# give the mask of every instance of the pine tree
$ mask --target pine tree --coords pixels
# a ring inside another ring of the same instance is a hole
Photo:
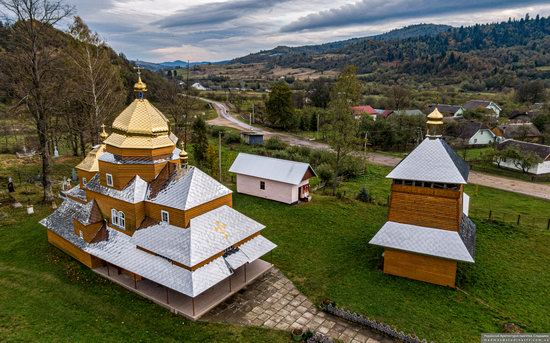
[[[193,124],[193,135],[192,137],[194,145],[193,146],[193,156],[195,161],[199,166],[207,161],[209,144],[208,143],[208,134],[206,124],[202,117],[198,117]]]

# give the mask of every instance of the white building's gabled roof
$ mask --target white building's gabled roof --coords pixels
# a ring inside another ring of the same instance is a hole
[[[185,265],[191,267],[205,260],[262,230],[265,226],[244,215],[228,206],[223,206],[191,219],[189,228],[185,229],[173,226],[166,223],[160,223],[135,231],[131,241],[138,246]],[[263,251],[262,255],[267,253]]]
[[[388,221],[384,225],[371,240],[369,244],[426,255],[459,261],[469,262],[473,263],[474,260],[464,242],[457,231],[453,231],[419,226]]]
[[[417,147],[394,168],[387,176],[387,178],[441,183],[462,184],[466,184],[468,179],[469,172],[469,168],[467,164],[446,142],[441,139],[433,139],[427,138]]]
[[[312,174],[316,175],[314,171],[308,163],[299,162],[243,153],[239,153],[228,172],[230,172],[284,183],[298,185],[302,182],[307,171],[311,170]]]

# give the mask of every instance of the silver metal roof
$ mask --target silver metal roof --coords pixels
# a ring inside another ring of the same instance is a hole
[[[66,199],[51,215],[44,219],[40,223],[81,249],[90,254],[122,268],[189,296],[194,297],[228,277],[234,270],[246,263],[252,262],[274,248],[275,244],[260,236],[255,237],[240,247],[246,246],[243,251],[237,249],[235,254],[220,257],[193,271],[188,270],[173,264],[167,259],[141,250],[132,242],[132,237],[107,227],[108,239],[97,243],[88,244],[73,232],[72,219],[78,216],[80,212],[85,211],[85,205],[71,199]],[[191,231],[188,229],[177,228],[178,232]]]
[[[180,173],[176,171],[171,175],[169,179],[159,192],[153,195],[149,190],[147,200],[153,203],[170,207],[182,210],[187,210],[225,195],[233,193],[232,191],[219,182],[196,167],[191,167],[184,173]]]
[[[172,264],[169,260],[149,253],[136,248],[136,245],[132,243],[130,237],[111,228],[107,228],[109,235],[109,240],[87,245],[84,250],[93,255],[110,263],[115,265],[191,297],[195,297],[209,288],[215,285],[232,274],[222,256],[203,266],[193,271]]]
[[[384,225],[371,240],[369,244],[406,251],[453,260],[473,263],[474,261],[462,239],[458,232],[425,227],[388,221]]]
[[[469,168],[466,162],[443,140],[427,138],[417,147],[394,168],[387,176],[387,178],[395,179],[412,180],[441,183],[466,184],[468,179],[469,172]]]
[[[189,228],[185,229],[173,226],[163,222],[136,231],[132,238],[132,243],[165,257],[191,267],[205,260],[262,230],[265,226],[257,222],[228,206],[223,206],[191,219]]]
[[[69,198],[66,198],[54,212],[47,217],[41,220],[40,224],[51,230],[60,236],[78,247],[82,248],[87,244],[84,240],[74,233],[72,218],[78,218],[79,214],[86,211],[86,205]]]
[[[276,248],[275,244],[262,236],[258,236],[246,242],[238,248],[248,257],[249,261],[253,261],[259,258],[264,255],[268,252]]]
[[[298,162],[287,160],[273,158],[262,156],[243,153],[239,153],[229,170],[229,172],[251,176],[295,185],[300,184],[309,168],[310,168],[315,176],[315,173],[308,163]]]
[[[175,148],[171,155],[165,157],[152,159],[153,158],[133,157],[124,157],[112,154],[113,153],[105,152],[97,159],[100,161],[106,162],[114,164],[157,164],[170,161],[179,159],[179,154],[181,150],[179,148]]]
[[[76,185],[76,186],[67,191],[63,192],[66,196],[71,196],[78,199],[85,201],[87,200],[86,195],[86,193],[84,189],[81,189],[79,184]]]
[[[136,203],[141,202],[145,200],[148,187],[148,183],[141,178],[137,175],[121,190],[119,190],[109,187],[104,186],[100,184],[99,174],[95,174],[86,185],[86,188],[97,193],[98,193],[127,202],[132,203]]]

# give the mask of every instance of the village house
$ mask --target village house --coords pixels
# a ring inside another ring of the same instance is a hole
[[[497,104],[491,101],[485,100],[470,100],[463,105],[463,108],[468,111],[472,111],[481,109],[486,110],[490,113],[491,113],[491,116],[495,116],[497,118],[499,117],[502,110]]]
[[[369,244],[383,247],[384,273],[450,287],[456,287],[457,262],[473,263],[475,254],[476,226],[468,217],[469,199],[463,188],[468,182],[469,168],[465,161],[441,138],[441,130],[443,115],[436,109],[428,117],[428,137],[393,169],[387,177],[392,180],[389,205],[388,220],[371,240]]]
[[[460,123],[458,138],[460,138],[466,145],[473,146],[482,146],[491,144],[495,142],[497,137],[486,124],[474,121],[465,121]]]
[[[462,106],[458,105],[438,104],[432,104],[428,106],[429,112],[433,112],[436,109],[442,114],[446,117],[462,117],[465,111],[465,110]]]
[[[500,125],[492,129],[493,133],[497,136],[497,141],[502,141],[506,139],[512,139],[530,142],[539,142],[542,137],[541,133],[533,123],[509,123],[511,124]]]
[[[353,114],[356,120],[357,119],[362,119],[360,118],[366,115],[370,116],[373,120],[376,120],[379,113],[377,110],[372,107],[368,105],[362,105],[360,106],[353,106],[352,109]]]
[[[550,173],[550,146],[534,143],[514,140],[512,139],[507,139],[497,145],[497,150],[503,150],[510,147],[515,148],[522,152],[531,152],[539,156],[542,162],[532,166],[527,171],[528,174],[541,175]],[[499,162],[500,167],[522,171],[521,166],[517,161],[509,159],[500,160]]]
[[[239,154],[228,171],[236,174],[237,192],[290,204],[294,204],[300,201],[311,201],[309,179],[317,175],[308,163],[304,163],[243,153]]]
[[[169,122],[163,114],[143,97],[147,89],[140,77],[134,87],[136,98],[113,122],[111,135],[106,134],[104,126],[101,136],[103,143],[92,150],[77,168],[80,183],[65,194],[66,198],[56,210],[41,222],[47,229],[48,241],[99,274],[126,288],[191,319],[196,319],[270,269],[271,264],[259,259],[277,246],[260,234],[264,226],[232,208],[232,191],[196,167],[187,164],[187,152],[176,147],[178,139],[170,130]]]
[[[534,116],[534,112],[528,111],[514,111],[507,117],[510,121],[510,123],[527,123],[531,122]]]

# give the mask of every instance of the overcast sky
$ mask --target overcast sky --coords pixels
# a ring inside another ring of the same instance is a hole
[[[519,18],[528,13],[532,16],[539,15],[550,16],[550,4],[548,0],[386,0],[230,0],[67,0],[76,7],[77,13],[117,51],[125,54],[128,58],[154,62],[170,61],[178,59],[196,61],[214,61],[225,60],[281,45],[293,46],[320,43],[381,33],[411,24],[422,23],[437,23],[457,26],[506,20],[510,17]]]

